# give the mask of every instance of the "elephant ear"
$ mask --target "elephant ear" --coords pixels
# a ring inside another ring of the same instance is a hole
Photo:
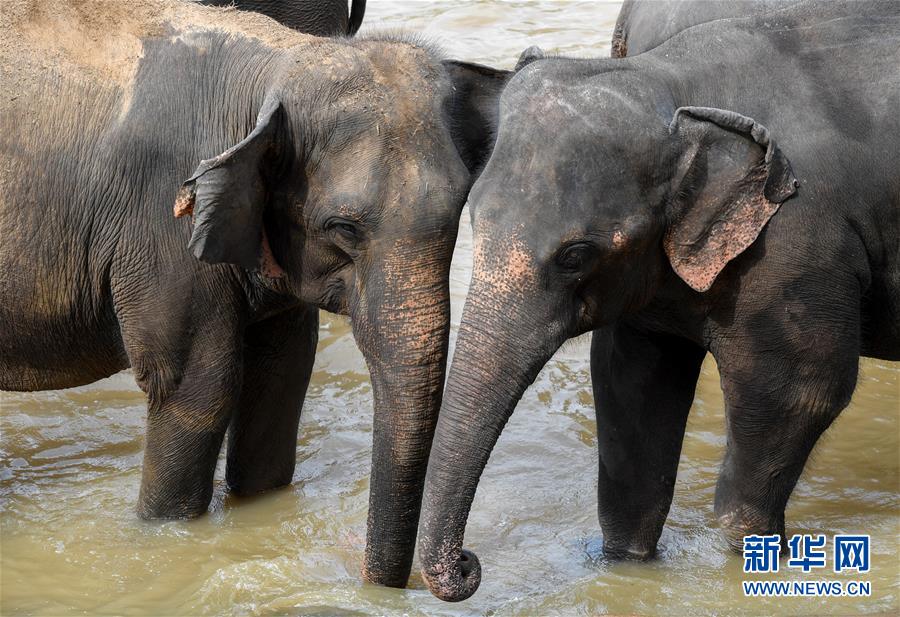
[[[193,229],[188,248],[199,260],[210,263],[226,263],[238,265],[248,269],[259,269],[268,276],[280,276],[280,269],[272,256],[263,227],[263,212],[267,194],[263,165],[272,156],[275,146],[275,137],[281,114],[281,105],[277,100],[267,99],[258,115],[255,127],[245,139],[214,158],[202,161],[192,176],[183,183],[177,195],[174,210],[175,216],[193,215]]]
[[[707,291],[724,267],[753,243],[782,203],[796,192],[798,184],[787,159],[771,138],[767,129],[750,118],[727,110],[699,107],[683,107],[676,110],[669,131],[677,136],[681,150],[677,165],[667,212],[667,227],[664,239],[664,249],[675,272],[696,291]]]
[[[525,49],[520,55],[513,72],[517,72],[524,68],[528,65],[538,60],[545,58],[545,54],[541,48],[533,45]]]
[[[450,60],[444,60],[443,65],[450,77],[452,85],[451,95],[444,102],[443,110],[451,131],[454,143],[460,156],[470,173],[475,174],[489,158],[495,141],[499,112],[499,99],[503,89],[513,73],[481,65]]]

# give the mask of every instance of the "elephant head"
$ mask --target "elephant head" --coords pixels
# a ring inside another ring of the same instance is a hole
[[[175,202],[176,215],[193,214],[190,249],[201,261],[236,265],[251,273],[255,291],[250,296],[261,301],[268,295],[285,295],[350,317],[353,333],[370,369],[375,405],[373,461],[364,576],[372,582],[393,586],[405,586],[413,557],[426,464],[441,399],[445,371],[449,324],[449,269],[460,215],[475,171],[492,148],[497,100],[508,73],[480,66],[435,59],[432,52],[420,46],[389,40],[358,40],[351,43],[322,41],[292,52],[276,66],[261,93],[254,126],[242,141],[203,163],[183,185]]]
[[[508,85],[502,97],[498,138],[492,156],[470,195],[474,240],[473,273],[430,459],[424,500],[420,553],[424,576],[433,594],[452,602],[468,598],[479,587],[480,566],[476,557],[462,548],[465,525],[480,476],[503,428],[526,388],[564,341],[644,308],[664,284],[686,285],[698,292],[706,292],[729,262],[752,244],[782,203],[795,192],[796,183],[787,160],[763,125],[730,110],[676,106],[670,92],[625,70],[594,73],[580,79],[572,71],[586,72],[581,61],[539,60],[528,65]]]

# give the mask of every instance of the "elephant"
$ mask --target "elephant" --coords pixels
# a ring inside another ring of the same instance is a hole
[[[200,0],[201,4],[223,7],[232,6],[236,9],[264,14],[283,25],[298,31],[319,36],[327,36],[354,35],[360,28],[365,12],[366,0],[352,0],[352,6],[348,12],[347,0]]]
[[[621,59],[534,59],[511,78],[501,96],[497,139],[489,161],[469,193],[473,233],[473,271],[427,470],[419,546],[423,577],[434,595],[451,602],[473,595],[481,580],[481,563],[463,547],[465,527],[479,479],[502,430],[526,388],[563,341],[591,331],[591,371],[599,448],[598,513],[606,556],[651,559],[671,504],[686,421],[704,357],[710,352],[718,366],[725,403],[727,441],[713,507],[728,546],[738,549],[747,534],[778,534],[785,545],[785,506],[816,442],[852,398],[861,356],[900,361],[900,183],[895,156],[900,139],[900,6],[893,2],[803,3],[765,16],[715,21],[689,28],[654,49]]]
[[[295,465],[298,424],[316,350],[319,308],[347,316],[371,374],[375,409],[370,504],[363,575],[369,582],[404,587],[412,564],[427,458],[442,394],[449,334],[449,269],[460,216],[472,179],[492,147],[499,95],[509,72],[443,59],[425,44],[396,36],[326,39],[300,34],[257,15],[168,0],[151,0],[128,8],[113,0],[17,0],[3,4],[1,56],[3,92],[0,112],[0,389],[22,391],[66,388],[89,383],[130,367],[149,404],[138,514],[145,519],[191,518],[205,513],[210,502],[218,453],[227,434],[227,486],[238,495],[254,494],[291,483]]]
[[[656,47],[682,31],[696,25],[725,18],[758,16],[795,5],[804,0],[740,0],[734,1],[712,0],[624,0],[615,26],[611,47],[611,57],[618,58],[639,54]]]

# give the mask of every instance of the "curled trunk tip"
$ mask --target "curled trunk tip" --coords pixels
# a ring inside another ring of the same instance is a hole
[[[481,566],[479,560],[475,554],[463,548],[458,558],[450,558],[445,561],[448,563],[439,563],[423,567],[422,573],[431,593],[440,599],[449,602],[459,602],[467,599],[475,593],[480,585],[481,579]]]

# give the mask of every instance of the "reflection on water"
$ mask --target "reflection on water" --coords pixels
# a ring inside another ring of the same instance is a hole
[[[647,615],[897,612],[900,589],[900,462],[898,456],[900,365],[865,360],[855,400],[820,443],[788,507],[789,529],[794,532],[865,532],[873,536],[872,597],[867,599],[749,600],[740,593],[741,560],[724,550],[713,524],[712,502],[717,470],[724,446],[722,400],[714,364],[705,365],[688,428],[673,507],[662,538],[662,558],[647,564],[605,562],[596,514],[595,430],[584,340],[565,347],[545,369],[524,398],[496,448],[476,497],[465,541],[482,559],[485,580],[474,598],[457,606],[433,599],[416,574],[410,590],[390,590],[362,584],[358,576],[364,543],[371,433],[371,392],[364,364],[343,320],[323,315],[320,350],[302,421],[295,483],[285,491],[242,501],[224,494],[221,468],[211,514],[192,522],[141,523],[134,514],[140,475],[145,400],[127,373],[70,391],[2,395],[0,456],[0,610],[5,614],[303,614],[496,614],[501,615],[629,613]],[[523,48],[532,44],[571,55],[606,55],[618,5],[595,2],[370,2],[365,30],[403,25],[438,39],[450,55],[510,68]],[[465,214],[453,270],[454,324],[458,321],[471,261],[471,238]],[[778,578],[804,577],[782,571]]]

